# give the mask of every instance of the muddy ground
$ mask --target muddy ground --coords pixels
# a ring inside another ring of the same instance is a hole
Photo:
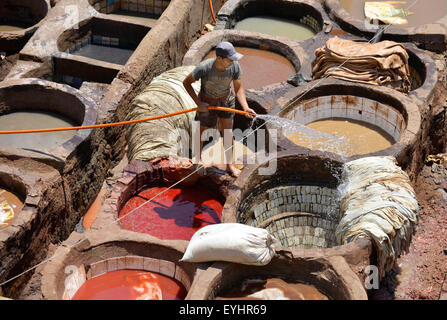
[[[376,300],[436,300],[440,299],[447,300],[447,283],[446,279],[447,271],[447,161],[442,164],[433,163],[424,166],[414,185],[420,208],[420,218],[408,253],[397,260],[398,267],[395,272],[390,272],[381,283],[379,290],[370,294],[370,298]]]

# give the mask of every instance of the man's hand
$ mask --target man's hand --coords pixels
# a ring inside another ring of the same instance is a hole
[[[252,119],[256,117],[257,115],[255,111],[253,109],[249,108],[245,108],[244,111],[248,113],[245,114],[245,118],[246,117],[250,119]]]
[[[209,106],[209,104],[205,102],[201,101],[198,105],[199,110],[197,111],[202,112],[207,112],[209,111],[207,107]]]

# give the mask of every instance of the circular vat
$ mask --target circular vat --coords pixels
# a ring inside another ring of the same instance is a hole
[[[157,20],[169,5],[171,1],[141,1],[117,0],[101,1],[103,0],[89,0],[90,5],[95,8],[95,10],[103,14],[107,14],[109,18],[118,19],[127,19],[139,23],[153,27],[157,21]]]
[[[171,163],[167,160],[155,165],[136,160],[130,163],[124,170],[126,176],[114,190],[117,195],[116,215],[120,218],[120,225],[124,229],[147,234],[163,240],[189,240],[196,231],[207,225],[220,223],[224,199],[219,190],[219,186],[211,181],[204,179],[197,180],[197,175],[193,178],[185,180],[186,182],[171,188],[169,181],[176,182],[185,175],[194,172],[193,167],[189,170],[182,172],[182,168],[175,163]]]
[[[388,22],[394,25],[398,25],[405,28],[410,27],[416,27],[422,25],[431,23],[441,19],[447,15],[447,3],[442,0],[430,0],[422,2],[417,1],[415,2],[406,1],[396,2],[390,5],[388,0],[379,0],[373,5],[367,6],[368,0],[339,0],[340,3],[344,10],[354,17],[360,20],[368,19],[364,11],[371,11],[371,13],[378,9],[383,11],[395,9],[397,11],[392,15],[395,19]],[[377,6],[377,3],[382,3],[381,6]]]
[[[296,91],[284,101],[287,106],[278,113],[271,109],[271,114],[278,114],[282,119],[272,117],[267,125],[269,130],[273,129],[278,131],[282,137],[296,145],[309,149],[335,153],[347,158],[362,155],[392,155],[399,159],[405,152],[407,148],[413,146],[416,142],[421,123],[421,119],[418,108],[410,98],[391,89],[357,84],[331,79],[307,92],[304,99],[302,92],[306,92],[306,88],[312,86],[313,82]]]
[[[433,95],[435,86],[438,78],[438,71],[435,63],[429,55],[422,50],[418,49],[414,44],[406,43],[404,45],[409,56],[409,66],[411,87],[409,94],[410,97],[414,97],[421,102],[427,101]]]
[[[284,82],[291,76],[299,72],[301,66],[300,57],[303,56],[302,48],[292,41],[285,39],[280,39],[266,35],[261,37],[249,32],[240,32],[233,30],[226,30],[224,31],[215,31],[208,33],[195,41],[186,54],[183,60],[183,65],[196,65],[205,59],[214,58],[215,54],[214,47],[221,41],[229,41],[234,45],[237,51],[244,55],[242,59],[238,61],[243,71],[242,80],[242,84],[245,89],[252,89],[261,90],[269,86]]]
[[[276,53],[262,49],[251,48],[247,47],[240,47],[236,46],[235,48],[237,52],[245,56],[238,62],[244,72],[243,81],[245,89],[254,89],[286,80],[297,72],[291,62],[286,58]],[[204,59],[215,59],[216,57],[215,51],[211,51]],[[268,77],[264,76],[267,74],[271,75]]]
[[[25,184],[20,180],[14,176],[5,172],[0,172],[0,230],[10,226],[19,215],[23,208],[25,204],[26,194],[27,196],[27,190]]]
[[[80,22],[78,27],[64,31],[57,40],[58,48],[61,52],[71,53],[70,59],[74,59],[78,58],[85,63],[93,60],[101,61],[106,68],[109,64],[121,66],[125,64],[150,29],[149,27],[130,23],[99,18],[94,17]]]
[[[18,80],[4,81],[0,87],[0,95],[2,103],[0,107],[0,121],[2,130],[8,131],[34,129],[59,128],[94,124],[96,120],[96,112],[94,103],[82,96],[80,92],[70,87],[42,80],[32,79]],[[47,152],[55,156],[66,157],[89,135],[91,130],[71,130],[67,131],[60,131],[40,133],[8,134],[0,134],[0,147],[5,148],[22,149],[38,153]]]
[[[84,243],[85,248],[80,249],[76,247],[68,248],[58,248],[58,258],[47,263],[42,273],[42,283],[41,290],[44,299],[59,300],[181,300],[185,298],[192,283],[195,271],[194,265],[186,263],[178,262],[183,253],[183,247],[175,243],[162,244],[144,239],[139,235],[125,232],[125,236],[111,236],[101,232],[102,238],[95,237]]]
[[[12,54],[19,52],[37,28],[39,23],[47,14],[49,10],[49,5],[47,1],[43,0],[28,1],[24,0],[5,0],[0,3],[0,53],[4,52],[6,56]]]
[[[265,229],[281,242],[283,247],[308,249],[332,248],[337,245],[335,238],[335,230],[340,217],[339,196],[337,189],[341,167],[341,163],[334,160],[316,157],[300,157],[284,157],[278,159],[276,170],[269,178],[263,181],[253,175],[244,179],[244,188],[241,200],[235,203],[230,199],[226,202],[222,216],[223,223],[233,221]]]
[[[322,30],[326,20],[324,11],[319,4],[311,1],[280,1],[270,0],[262,1],[240,0],[231,0],[226,2],[219,12],[217,19],[216,29],[232,29],[248,31],[290,38],[296,41],[304,41],[312,38]]]
[[[365,0],[325,0],[324,5],[329,15],[343,28],[350,32],[358,34],[366,35],[370,37],[382,26],[388,23],[383,39],[405,42],[413,42],[426,49],[436,51],[441,51],[445,50],[446,44],[445,42],[447,21],[447,2],[440,0],[432,0],[421,2],[402,1],[392,2],[382,0],[373,2],[369,2]],[[368,19],[365,12],[368,12]]]
[[[216,263],[203,271],[197,273],[187,297],[192,300],[209,300],[213,299],[220,300],[232,299],[241,300],[367,300],[367,294],[360,281],[343,257],[320,257],[305,258],[293,255],[293,258],[274,257],[267,266],[251,266],[236,264]]]

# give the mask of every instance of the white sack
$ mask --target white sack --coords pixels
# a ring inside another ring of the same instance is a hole
[[[253,227],[237,223],[223,223],[206,226],[202,228],[195,233],[191,239],[184,255],[180,261],[193,262],[224,261],[250,265],[267,265],[275,254],[273,245],[279,243],[267,230]]]

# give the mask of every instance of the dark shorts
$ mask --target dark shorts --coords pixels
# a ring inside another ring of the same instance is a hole
[[[234,117],[234,113],[225,111],[215,110],[208,110],[208,112],[201,112],[197,111],[195,119],[196,121],[200,121],[200,125],[207,127],[215,127],[217,123],[218,118],[223,118],[228,119]],[[235,96],[233,90],[231,90],[229,95],[220,99],[215,99],[206,97],[200,94],[199,93],[199,97],[201,101],[206,102],[212,106],[218,106],[230,108],[235,109]]]

